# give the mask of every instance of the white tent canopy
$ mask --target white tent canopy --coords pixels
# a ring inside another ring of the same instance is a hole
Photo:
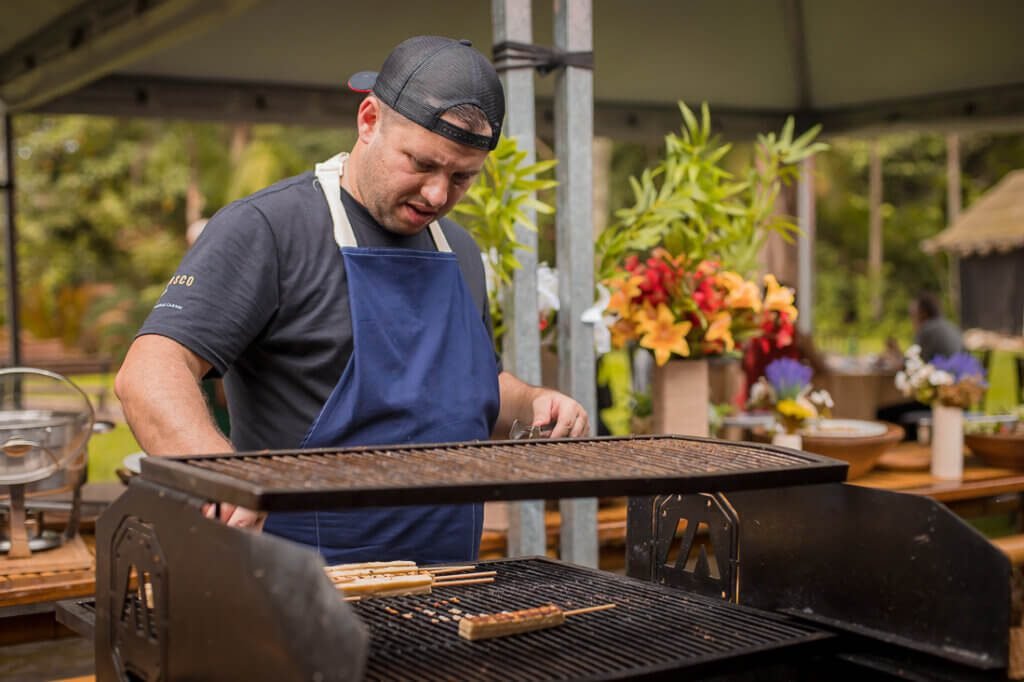
[[[726,132],[742,133],[776,127],[783,115],[796,112],[808,123],[823,122],[827,131],[903,126],[1018,126],[1024,113],[1024,43],[1018,37],[1024,22],[1024,4],[1015,0],[981,0],[969,4],[928,0],[599,0],[593,7],[595,133],[618,137],[656,139],[679,124],[675,101],[709,102]],[[352,72],[379,65],[390,48],[409,34],[432,33],[469,38],[487,54],[492,44],[491,5],[483,0],[336,2],[295,3],[284,0],[107,0],[103,2],[8,0],[0,11],[0,98],[10,111],[37,110],[325,123],[348,120],[356,99],[339,87]],[[551,45],[551,3],[534,3],[535,44]],[[540,129],[551,119],[551,78],[538,82]]]

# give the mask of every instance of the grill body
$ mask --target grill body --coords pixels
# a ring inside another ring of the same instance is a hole
[[[96,665],[99,680],[613,679],[729,679],[864,679],[865,670],[911,679],[929,679],[936,669],[949,679],[996,679],[1005,675],[1010,598],[1008,562],[976,533],[931,500],[844,486],[846,464],[786,449],[676,437],[438,445],[145,459],[142,472],[97,523]],[[444,594],[367,601],[351,606],[340,600],[315,552],[282,539],[226,527],[202,515],[203,503],[215,499],[270,510],[630,494],[626,578],[540,559],[496,562],[497,582],[460,588],[467,612],[525,608],[551,603],[567,608],[615,601],[619,608],[578,617],[555,629],[482,642],[459,641],[454,621],[433,622],[419,609],[444,607]],[[64,616],[80,620],[89,611],[76,604]],[[413,614],[399,621],[383,607]],[[971,607],[984,611],[986,619],[969,618]]]

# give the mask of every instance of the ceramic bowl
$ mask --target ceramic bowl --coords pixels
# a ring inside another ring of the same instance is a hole
[[[887,450],[902,440],[904,436],[904,429],[898,425],[879,422],[861,422],[859,426],[845,424],[850,430],[831,431],[827,428],[810,430],[802,434],[803,450],[849,462],[848,480],[857,478],[869,472]],[[851,422],[856,420],[834,420],[836,421]]]
[[[1018,431],[1014,433],[998,434],[965,434],[964,439],[965,445],[981,460],[986,464],[993,467],[1008,468],[1024,468],[1024,432]]]

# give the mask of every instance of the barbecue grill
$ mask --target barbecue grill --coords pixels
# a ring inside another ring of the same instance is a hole
[[[765,445],[662,436],[326,449],[144,459],[141,473],[97,524],[97,595],[94,603],[67,604],[59,614],[66,624],[95,636],[99,680],[241,679],[298,680],[382,679],[607,679],[671,678],[813,679],[863,676],[866,669],[909,679],[928,679],[937,669],[950,679],[997,679],[1007,674],[1010,601],[1009,562],[974,531],[933,501],[843,485],[847,464],[806,453]],[[206,501],[228,502],[266,511],[630,494],[626,577],[538,558],[492,562],[496,582],[436,590],[431,594],[343,603],[313,551],[281,539],[226,527],[201,514]],[[552,603],[566,609],[613,602],[617,608],[576,617],[558,628],[479,642],[460,641],[454,621],[426,616],[425,609],[444,615],[449,591],[466,613],[512,610]]]

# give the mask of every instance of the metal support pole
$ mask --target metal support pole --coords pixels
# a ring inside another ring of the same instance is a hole
[[[22,366],[22,359],[20,337],[20,322],[16,243],[14,180],[14,139],[12,119],[0,102],[0,112],[3,116],[3,129],[0,138],[0,155],[2,159],[0,166],[3,174],[0,178],[0,190],[5,196],[6,217],[4,234],[6,295],[6,314],[9,337],[9,358],[11,366]]]
[[[883,300],[882,296],[883,290],[882,274],[883,252],[883,228],[882,205],[883,196],[882,179],[882,167],[881,154],[878,141],[873,139],[870,148],[869,184],[869,230],[868,263],[869,285],[871,289],[871,302],[873,319],[878,320],[882,316]]]
[[[555,97],[555,147],[559,162],[557,169],[557,232],[556,245],[558,257],[560,310],[558,319],[560,375],[560,388],[578,400],[591,417],[592,432],[597,421],[596,400],[595,361],[592,329],[581,321],[581,315],[594,301],[594,245],[592,211],[593,75],[589,69],[568,66],[556,76]],[[596,499],[561,500],[561,559],[596,568],[598,559]],[[554,0],[554,34],[556,47],[569,52],[592,50],[592,0]]]
[[[962,199],[961,192],[961,172],[959,136],[954,133],[946,136],[947,156],[947,225],[951,226],[958,220],[961,210]],[[949,252],[949,281],[950,297],[957,320],[961,320],[961,289],[959,256],[954,252]]]
[[[814,186],[814,169],[813,156],[802,160],[797,190],[797,216],[800,233],[798,240],[798,266],[797,299],[799,314],[797,322],[798,329],[804,334],[810,336],[813,332],[814,279],[814,255],[816,224]]]
[[[527,383],[537,385],[541,383],[540,342],[538,325],[537,268],[537,233],[518,223],[516,229],[517,240],[526,247],[517,251],[516,255],[522,267],[514,275],[512,292],[505,302],[504,311],[508,332],[505,337],[503,359],[505,368]],[[532,69],[513,69],[501,73],[506,93],[507,116],[504,128],[506,135],[515,139],[520,150],[526,153],[525,164],[533,164],[536,158],[535,143],[534,78]],[[546,536],[543,501],[526,501],[509,504],[508,519],[507,552],[509,556],[545,555],[546,551]],[[532,43],[532,21],[531,0],[492,0],[493,35],[495,44],[505,41]],[[523,210],[531,221],[536,222],[536,211],[528,207]]]

